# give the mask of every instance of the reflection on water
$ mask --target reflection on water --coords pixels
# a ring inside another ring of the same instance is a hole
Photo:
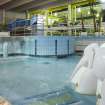
[[[62,59],[57,60],[56,58],[36,58],[32,57],[13,61],[0,62],[0,95],[5,97],[13,103],[14,105],[20,102],[20,103],[24,103],[29,105],[35,101],[37,99],[35,98],[31,98],[34,96],[38,98],[37,102],[40,104],[44,104],[53,105],[51,104],[49,103],[56,103],[61,105],[61,102],[63,104],[64,102],[67,103],[63,105],[69,105],[71,103],[71,99],[70,98],[70,103],[67,104],[68,100],[68,98],[73,97],[74,97],[74,99],[78,100],[82,100],[83,104],[84,105],[95,105],[94,100],[92,97],[87,97],[81,96],[71,90],[66,88],[67,89],[62,90],[65,86],[70,87],[70,83],[66,82],[69,78],[75,67],[80,58],[79,56],[70,56],[70,57]],[[50,62],[49,64],[45,64],[40,62]],[[47,94],[48,92],[52,92],[54,94]],[[59,90],[61,92],[58,92],[58,91],[54,93],[55,90]],[[28,96],[30,100],[28,102],[27,98]],[[24,101],[25,97],[27,99]],[[33,105],[37,105],[39,104],[35,104]],[[17,104],[20,105],[22,104]]]
[[[8,50],[7,52],[8,48],[8,42],[4,42],[3,45],[3,56],[4,58],[8,57]]]
[[[72,104],[73,105],[80,102],[81,101],[77,99],[73,94],[68,91],[68,89],[64,88],[62,89],[58,89],[60,90],[53,91],[38,95],[27,97],[20,102],[21,103],[17,102],[18,105],[18,103],[22,105],[43,105],[41,104],[46,105],[71,105]],[[78,103],[77,105],[79,105]]]

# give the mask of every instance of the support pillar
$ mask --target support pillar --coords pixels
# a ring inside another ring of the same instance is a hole
[[[47,36],[48,28],[48,17],[49,11],[47,9],[45,12],[45,18],[44,22],[45,20],[44,24],[45,22],[44,27],[44,35]]]
[[[71,35],[71,31],[73,31],[71,29],[71,25],[70,24],[72,21],[72,5],[70,3],[68,6],[68,34]]]
[[[26,19],[30,19],[31,17],[29,11],[27,9],[26,14]]]
[[[6,23],[6,12],[4,8],[2,11],[3,16],[2,14],[3,18],[2,23],[4,26]]]
[[[77,13],[76,6],[74,6],[74,20],[76,23]]]
[[[76,6],[74,6],[74,22],[76,22],[76,21],[77,15],[76,17],[77,13]],[[75,29],[75,37],[77,33],[77,29]]]

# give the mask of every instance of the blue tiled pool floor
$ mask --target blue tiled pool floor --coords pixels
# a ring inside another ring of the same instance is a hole
[[[78,94],[72,91],[71,92],[70,86],[67,81],[68,81],[69,78],[74,69],[80,58],[79,56],[71,56],[71,57],[60,59],[55,58],[51,58],[31,57],[18,60],[8,61],[10,60],[0,62],[0,96],[6,97],[6,98],[14,104],[21,103],[22,103],[25,101],[27,102],[28,101],[23,99],[27,99],[27,97],[31,97],[43,94],[50,92],[52,92],[56,90],[60,90],[64,89],[70,91],[69,93],[77,100],[81,101],[82,102],[81,105],[95,105],[95,99],[92,97],[85,96],[85,97]]]

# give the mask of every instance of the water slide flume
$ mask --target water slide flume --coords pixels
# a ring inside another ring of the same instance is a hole
[[[79,92],[81,94],[92,95],[96,95],[97,97],[97,105],[105,105],[105,43],[100,46],[99,46],[96,44],[90,44],[89,47],[88,45],[84,51],[83,57],[81,59],[73,73],[71,77],[71,82],[74,86],[75,91]]]
[[[95,58],[93,68],[94,68],[93,71],[97,78],[97,90],[96,94],[97,98],[97,105],[105,105],[105,44],[104,44],[100,46],[100,48],[97,52],[95,56]]]
[[[93,65],[94,59],[96,52],[97,51],[99,47],[98,45],[94,43],[95,44],[91,44],[85,48],[83,56],[80,61],[77,65],[76,68],[73,73],[71,77],[71,82],[74,86],[75,90],[76,91],[82,94],[94,95],[96,94],[97,84],[97,79],[95,75],[94,74],[92,68],[93,70]]]

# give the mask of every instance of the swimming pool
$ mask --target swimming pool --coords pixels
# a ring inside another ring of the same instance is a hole
[[[5,97],[9,100],[15,105],[15,104],[22,103],[26,98],[26,100],[29,99],[34,96],[51,92],[58,90],[63,90],[61,89],[69,90],[70,85],[67,82],[69,78],[77,63],[81,57],[79,56],[71,56],[66,58],[60,59],[53,57],[54,58],[36,57],[20,57],[16,58],[16,57],[11,58],[7,58],[0,60],[0,96],[4,96]],[[85,105],[95,105],[95,98],[86,96],[85,97],[71,91],[72,93],[82,101],[82,104],[80,105],[84,105],[84,101],[85,103]],[[42,103],[34,104],[35,105],[45,105]],[[61,104],[63,105],[67,105],[66,104]],[[71,104],[67,104],[68,105],[70,105]],[[58,105],[57,103],[56,105]]]

